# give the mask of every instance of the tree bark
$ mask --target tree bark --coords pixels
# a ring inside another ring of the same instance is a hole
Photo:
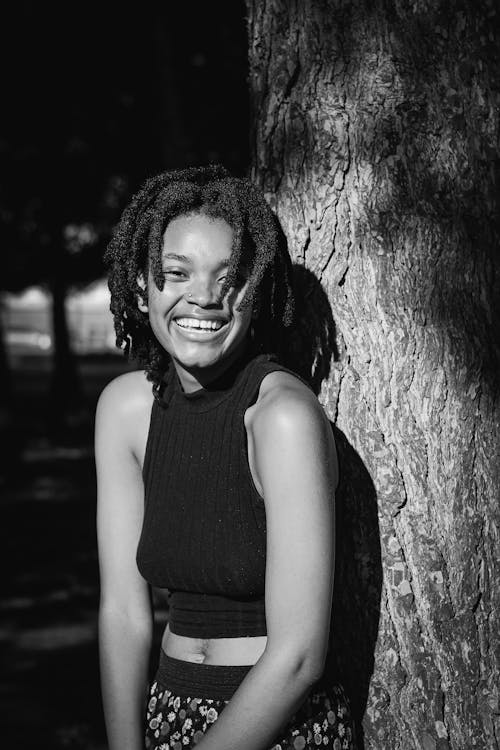
[[[317,277],[329,298],[336,330],[336,351],[319,396],[338,432],[344,485],[339,495],[339,520],[333,640],[335,667],[347,687],[359,725],[359,746],[381,750],[499,748],[500,739],[500,615],[499,511],[500,463],[499,434],[500,290],[498,202],[499,110],[499,8],[493,0],[434,2],[427,0],[291,0],[247,0],[250,60],[253,173],[280,218],[293,257]]]

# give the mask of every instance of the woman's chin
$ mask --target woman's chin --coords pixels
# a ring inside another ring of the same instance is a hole
[[[199,348],[193,352],[178,352],[174,354],[172,358],[177,365],[188,371],[197,370],[209,369],[220,363],[224,358],[223,354],[219,349],[215,350],[211,350],[207,348],[205,351],[200,351]]]
[[[173,360],[177,368],[179,367],[188,372],[201,374],[204,370],[207,374],[214,369],[216,373],[223,372],[239,355],[246,346],[246,338],[244,340],[227,348],[203,346],[203,348],[197,347],[191,351],[187,350],[181,351],[177,351],[171,354]]]

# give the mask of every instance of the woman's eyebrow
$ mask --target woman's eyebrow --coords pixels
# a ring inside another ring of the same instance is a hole
[[[162,255],[162,260],[174,260],[185,263],[192,264],[192,259],[188,256],[172,252],[170,252]],[[227,260],[223,260],[218,264],[217,269],[226,269],[229,265],[229,260],[225,259]]]
[[[163,255],[163,259],[176,260],[178,261],[187,263],[191,263],[191,259],[187,256],[180,254],[170,252]]]

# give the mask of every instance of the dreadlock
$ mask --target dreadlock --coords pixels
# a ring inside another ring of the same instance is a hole
[[[163,235],[169,222],[178,216],[199,213],[226,221],[233,230],[233,245],[225,282],[221,291],[222,298],[245,270],[248,280],[247,289],[239,306],[242,310],[251,305],[254,311],[254,340],[261,351],[274,352],[280,357],[283,327],[291,328],[293,317],[292,265],[277,220],[260,190],[247,179],[233,177],[220,164],[165,172],[149,179],[135,195],[123,213],[104,256],[105,263],[109,268],[109,283],[117,346],[144,368],[157,396],[170,359],[153,334],[147,314],[139,310],[138,303],[148,293],[139,284],[138,278],[148,279],[148,268],[158,289],[163,290],[162,257]]]

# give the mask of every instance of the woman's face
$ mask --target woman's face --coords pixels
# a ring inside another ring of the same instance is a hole
[[[208,382],[222,373],[242,350],[251,319],[251,308],[240,311],[236,309],[244,294],[246,287],[245,283],[237,288],[231,287],[224,299],[220,300],[220,291],[225,279],[232,248],[233,230],[223,219],[211,219],[201,214],[179,216],[168,224],[164,234],[162,261],[164,284],[162,292],[158,289],[150,273],[148,283],[148,310],[151,327],[158,341],[171,356],[184,389],[195,389],[200,382]]]

